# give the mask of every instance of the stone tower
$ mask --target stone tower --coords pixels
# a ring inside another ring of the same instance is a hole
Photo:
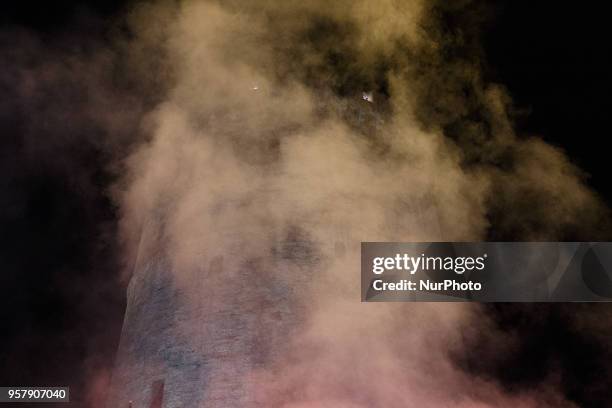
[[[282,279],[282,274],[272,273],[270,269],[293,271],[297,268],[303,272],[291,274],[308,280],[308,272],[316,261],[316,255],[310,243],[299,238],[299,234],[290,234],[271,250],[273,265],[252,260],[234,272],[226,269],[222,255],[210,260],[209,264],[193,273],[203,278],[192,280],[190,285],[176,285],[171,264],[161,251],[139,257],[127,291],[127,307],[107,404],[107,408],[151,408],[206,407],[222,408],[259,406],[248,386],[250,374],[281,353],[286,339],[300,317],[299,307],[292,299],[291,292],[296,282]],[[335,243],[338,251],[343,244]]]

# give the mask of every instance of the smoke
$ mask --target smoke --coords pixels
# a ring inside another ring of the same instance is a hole
[[[206,395],[228,405],[239,401],[271,407],[456,406],[573,406],[562,398],[556,371],[526,390],[509,390],[485,375],[472,375],[457,363],[457,355],[476,353],[469,348],[486,337],[493,346],[483,347],[484,358],[496,362],[504,352],[511,353],[520,339],[502,333],[480,305],[359,303],[359,241],[475,241],[487,239],[560,240],[570,237],[595,239],[605,231],[606,209],[562,151],[537,138],[518,135],[513,130],[511,101],[501,86],[485,82],[478,30],[483,11],[468,1],[448,5],[419,1],[283,1],[162,1],[134,3],[109,46],[93,45],[93,51],[66,59],[64,54],[40,59],[68,61],[68,65],[35,74],[18,88],[26,91],[53,72],[62,73],[53,86],[69,78],[85,86],[84,105],[76,109],[49,107],[67,116],[50,116],[76,128],[97,129],[84,137],[106,153],[115,182],[109,191],[118,207],[127,276],[147,277],[153,263],[168,271],[188,317],[176,318],[176,332],[188,342],[207,338],[213,349],[226,340],[225,330],[247,340],[226,346],[231,359],[215,363]],[[97,400],[107,382],[103,369],[92,384],[91,398]],[[455,30],[447,15],[475,22],[473,31]],[[363,100],[362,93],[373,94],[373,103]],[[236,386],[229,393],[225,381]]]
[[[595,195],[583,183],[583,177],[560,150],[539,140],[515,135],[508,110],[511,103],[501,87],[483,81],[476,45],[443,30],[436,7],[419,1],[353,2],[225,2],[186,1],[177,3],[141,4],[129,16],[136,39],[129,45],[138,51],[155,45],[154,63],[146,53],[139,54],[138,66],[158,67],[166,95],[147,115],[143,125],[149,137],[127,160],[127,175],[117,190],[126,240],[145,261],[162,253],[186,302],[202,297],[227,303],[229,309],[255,316],[250,330],[239,334],[271,349],[263,363],[246,371],[229,363],[216,369],[227,373],[249,400],[263,406],[303,407],[410,406],[572,406],[555,391],[555,373],[528,392],[510,393],[491,379],[469,376],[454,364],[451,355],[469,352],[469,330],[488,333],[501,351],[513,342],[502,337],[477,305],[372,305],[358,303],[358,242],[365,241],[485,240],[488,236],[533,240],[562,239],[568,231],[592,231],[606,213]],[[258,304],[254,297],[285,304],[293,313],[291,328],[266,322],[266,313],[285,307]],[[208,318],[218,330],[232,325],[219,316]],[[268,299],[279,284],[290,296]],[[362,92],[373,92],[374,104],[361,100]],[[222,256],[223,268],[203,268]],[[211,380],[210,399],[216,398],[218,384]],[[449,46],[469,53],[448,56]],[[181,330],[192,332],[192,319]],[[451,12],[463,13],[469,2]],[[293,245],[283,258],[286,243]]]
[[[131,146],[141,111],[140,98],[128,92],[113,79],[116,54],[93,37],[42,38],[22,28],[3,28],[0,32],[0,87],[3,91],[0,113],[2,136],[0,140],[0,184],[2,188],[0,224],[2,231],[2,301],[0,308],[5,328],[1,341],[3,351],[0,383],[51,386],[59,384],[70,385],[74,393],[72,400],[77,404],[84,401],[83,393],[91,376],[101,378],[109,372],[121,327],[120,317],[125,305],[123,287],[115,278],[115,270],[122,268],[115,254],[121,250],[115,242],[118,232],[113,212],[114,205],[103,187],[112,181],[109,163],[117,158],[121,148]],[[95,31],[96,24],[90,24],[89,33]]]

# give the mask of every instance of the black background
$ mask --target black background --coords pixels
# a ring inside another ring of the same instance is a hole
[[[71,385],[74,399],[80,401],[88,375],[110,367],[119,336],[124,305],[124,285],[118,277],[121,266],[113,237],[116,232],[117,212],[106,192],[114,177],[107,171],[108,157],[97,145],[72,143],[52,145],[49,151],[34,155],[24,147],[24,128],[29,118],[13,100],[9,88],[0,83],[0,189],[0,385]],[[583,3],[548,1],[507,0],[491,3],[492,16],[483,33],[487,61],[486,78],[506,85],[518,111],[516,126],[520,132],[541,135],[549,142],[564,149],[573,162],[591,175],[588,182],[608,203],[612,203],[612,185],[608,182],[609,160],[610,37],[610,26],[603,2]],[[457,357],[459,364],[476,375],[494,377],[510,390],[527,389],[542,380],[553,365],[561,372],[561,385],[566,397],[583,406],[609,406],[612,399],[608,338],[577,330],[567,323],[570,315],[583,314],[605,318],[611,308],[605,305],[494,305],[486,307],[503,331],[523,334],[524,341],[514,353],[487,366],[477,355]],[[86,24],[91,35],[100,35],[106,23],[126,5],[119,1],[61,1],[47,2],[2,2],[0,20],[4,28],[24,27],[37,33],[44,43],[63,33],[67,26]],[[84,169],[76,179],[73,172],[77,169]],[[4,39],[1,48],[11,47]]]

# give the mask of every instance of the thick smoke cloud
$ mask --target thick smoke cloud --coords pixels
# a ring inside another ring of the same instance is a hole
[[[442,32],[433,6],[419,2],[384,2],[374,7],[368,2],[307,3],[235,2],[187,2],[139,5],[130,16],[137,37],[130,46],[142,49],[156,44],[167,96],[146,116],[145,129],[150,138],[127,161],[128,174],[119,190],[125,234],[144,260],[163,252],[178,288],[200,288],[193,296],[211,297],[218,288],[240,287],[236,296],[248,296],[251,286],[242,282],[245,264],[265,271],[265,280],[287,284],[294,294],[288,302],[301,312],[288,339],[284,330],[264,329],[260,343],[279,345],[260,368],[245,372],[238,368],[230,375],[264,406],[304,407],[309,406],[572,406],[555,391],[554,377],[528,392],[507,393],[492,380],[472,378],[455,366],[449,355],[461,352],[470,339],[463,336],[466,327],[488,332],[502,350],[506,343],[477,306],[439,305],[363,305],[358,302],[358,241],[482,240],[491,235],[529,240],[562,239],[568,231],[590,231],[604,216],[603,207],[562,152],[538,139],[516,136],[508,112],[509,101],[501,87],[484,83],[476,60],[446,55],[449,46],[463,47],[451,33]],[[274,259],[279,243],[296,242],[305,246],[307,269],[288,262],[281,267]],[[223,274],[201,268],[222,255]],[[374,104],[361,100],[361,92],[374,92]],[[146,54],[137,64],[151,67]],[[209,289],[202,289],[197,280],[207,281]]]
[[[213,314],[221,302],[253,317],[248,335],[271,350],[259,365],[250,369],[223,367],[237,384],[262,406],[294,407],[421,406],[573,406],[561,396],[556,372],[547,373],[545,381],[517,391],[505,389],[483,371],[466,369],[460,356],[485,339],[497,347],[483,347],[486,362],[504,360],[499,354],[515,350],[520,339],[502,332],[482,307],[473,305],[359,304],[359,241],[412,241],[505,239],[544,240],[587,237],[596,240],[607,216],[605,208],[561,150],[534,137],[524,138],[513,131],[511,102],[501,86],[484,81],[478,32],[453,31],[445,17],[448,13],[477,22],[481,17],[466,0],[451,6],[420,1],[345,2],[187,1],[136,2],[113,34],[112,44],[88,43],[87,51],[44,54],[38,45],[23,46],[28,58],[36,54],[37,69],[31,70],[22,55],[17,61],[19,98],[36,117],[53,119],[52,129],[82,129],[75,141],[90,143],[103,154],[115,181],[109,191],[120,213],[120,232],[106,240],[118,240],[124,253],[125,277],[162,258],[187,305],[208,300]],[[267,288],[281,286],[290,294],[282,298],[291,314],[279,325],[267,314],[276,300]],[[101,406],[108,373],[103,370],[92,381],[92,406]],[[34,108],[38,89],[52,89],[42,100],[54,99],[41,113]],[[60,133],[50,141],[30,144],[34,149],[63,144],[70,133]],[[196,331],[197,315],[178,326],[187,339]],[[76,174],[88,164],[58,161]],[[238,288],[234,295],[247,303],[220,296]],[[76,98],[61,85],[68,82],[75,87]],[[362,100],[362,92],[372,92],[373,104]],[[222,258],[223,269],[207,268]]]

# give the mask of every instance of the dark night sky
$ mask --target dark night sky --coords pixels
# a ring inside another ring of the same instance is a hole
[[[116,209],[105,193],[113,179],[108,170],[108,156],[97,144],[77,143],[78,134],[66,137],[43,152],[29,149],[27,134],[31,126],[22,108],[15,103],[10,84],[1,81],[0,120],[2,132],[0,140],[0,263],[2,270],[0,277],[0,385],[71,385],[76,400],[88,373],[109,367],[118,340],[124,304],[124,287],[118,278],[121,267],[113,237],[116,230]],[[610,29],[603,3],[586,4],[573,2],[506,0],[492,5],[492,18],[483,33],[487,62],[487,78],[506,85],[517,107],[516,122],[518,131],[542,135],[549,142],[564,149],[574,162],[591,175],[588,183],[612,204],[612,186],[608,182],[608,128],[610,84]],[[460,362],[476,374],[493,375],[512,390],[540,381],[550,364],[559,364],[563,373],[562,385],[567,397],[584,406],[610,406],[612,378],[607,338],[593,337],[570,328],[565,323],[568,314],[578,313],[607,316],[611,308],[604,305],[541,305],[519,306],[497,305],[488,308],[503,329],[525,333],[525,341],[518,353],[491,366],[480,366],[477,360]],[[62,0],[53,2],[4,2],[0,11],[0,24],[6,29],[24,27],[37,33],[43,45],[66,32],[68,27],[86,24],[92,36],[103,35],[106,21],[125,6],[121,1],[82,1]],[[0,35],[0,59],[4,69],[12,64],[6,51],[15,46]],[[74,132],[93,132],[97,129],[82,128]],[[76,168],[87,170],[74,175]],[[53,128],[48,126],[47,130],[53,137]]]

